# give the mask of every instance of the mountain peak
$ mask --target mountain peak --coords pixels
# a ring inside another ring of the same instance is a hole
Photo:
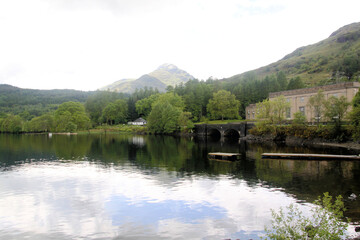
[[[195,78],[185,71],[179,68],[173,64],[165,63],[159,67],[154,71],[148,74],[150,75],[156,78],[157,78],[167,86],[169,85],[174,86],[181,83],[181,82],[184,83],[191,79]]]
[[[100,90],[106,90],[122,92],[131,93],[135,91],[135,89],[140,89],[146,87],[150,87],[157,88],[161,92],[165,92],[166,86],[170,85],[174,86],[181,83],[184,83],[191,79],[195,78],[185,71],[179,68],[173,64],[165,63],[160,66],[152,72],[144,75],[137,79],[131,79],[120,80],[111,84],[101,88]]]
[[[162,70],[160,69],[169,70],[178,69],[178,67],[173,64],[168,63],[164,63],[166,64],[163,64],[156,69],[158,70]]]

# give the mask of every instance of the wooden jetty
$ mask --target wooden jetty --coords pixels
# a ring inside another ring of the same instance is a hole
[[[212,153],[208,153],[208,158],[211,160],[216,160],[233,161],[240,160],[241,154],[237,153],[229,153],[216,152]]]
[[[303,160],[360,160],[360,156],[354,155],[341,155],[321,154],[307,154],[287,153],[263,153],[262,156],[263,159],[284,159]]]

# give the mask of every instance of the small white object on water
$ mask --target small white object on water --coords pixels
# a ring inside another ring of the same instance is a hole
[[[357,197],[357,195],[353,193],[348,197],[350,200],[355,200]]]

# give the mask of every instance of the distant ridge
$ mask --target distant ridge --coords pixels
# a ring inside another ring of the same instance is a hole
[[[194,79],[194,77],[185,71],[172,64],[163,64],[151,73],[142,75],[139,79],[123,79],[101,88],[99,90],[113,91],[118,92],[129,93],[133,93],[137,89],[141,89],[146,87],[156,89],[163,93],[168,85],[174,86],[179,84],[184,83],[191,79]]]
[[[87,98],[96,93],[93,91],[83,91],[67,89],[40,90],[36,89],[25,89],[16,87],[6,84],[0,84],[0,113],[8,113],[19,114],[26,110],[32,115],[37,116],[56,109],[58,105],[64,102],[71,101],[80,102],[84,103],[87,99]]]

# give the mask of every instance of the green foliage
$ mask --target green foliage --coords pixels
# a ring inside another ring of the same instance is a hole
[[[191,119],[192,115],[190,112],[182,112],[179,117],[178,120],[178,125],[180,126],[180,130],[183,132],[189,132],[194,128],[194,124],[193,123],[190,119]]]
[[[280,209],[279,214],[272,210],[272,225],[270,229],[266,227],[265,229],[267,238],[272,239],[323,239],[341,239],[346,237],[346,230],[348,223],[343,221],[343,213],[345,210],[344,204],[341,196],[336,197],[335,201],[332,201],[332,197],[328,193],[324,193],[323,198],[319,197],[314,203],[315,205],[311,210],[311,216],[306,216],[293,204],[287,207],[287,213],[284,213],[283,209]]]
[[[352,106],[353,106],[352,110],[349,115],[350,117],[351,123],[353,127],[353,134],[354,139],[359,140],[360,138],[360,92],[358,92],[355,96],[352,102]]]
[[[207,108],[210,114],[213,119],[220,119],[224,120],[224,118],[232,119],[236,118],[235,119],[239,118],[239,109],[240,103],[237,99],[236,101],[235,95],[231,94],[229,91],[223,90],[221,90],[213,94],[213,98],[209,100],[209,102],[207,106]]]
[[[286,89],[288,85],[288,84],[285,73],[281,71],[277,73],[277,82],[279,86],[279,90],[281,91],[286,90]]]
[[[359,74],[360,70],[360,59],[359,61],[360,56],[360,52],[353,52],[346,54],[341,61],[338,62],[340,63],[333,66],[333,71],[341,75],[346,77],[346,79],[351,79],[355,76]]]
[[[143,134],[147,132],[147,127],[143,126],[130,125],[124,124],[120,124],[118,125],[110,125],[112,126],[106,125],[98,126],[95,128],[85,132],[81,132],[81,131],[78,133],[87,133],[85,134],[92,133],[102,133],[106,132],[117,133],[139,133]]]
[[[18,115],[25,121],[31,120],[34,116],[29,113],[29,111],[25,110],[23,112]]]
[[[105,122],[110,125],[112,125],[122,123],[126,123],[127,119],[128,109],[127,103],[125,100],[119,99],[120,100],[116,100],[114,103],[110,103],[103,109],[103,113],[102,116],[103,122]]]
[[[160,94],[155,94],[140,100],[136,102],[135,107],[136,105],[136,111],[140,116],[144,116],[146,118],[150,113],[152,108],[152,104],[159,98]]]
[[[290,107],[290,102],[286,101],[285,97],[282,95],[270,100],[267,99],[261,102],[256,104],[257,119],[261,121],[265,121],[268,124],[278,124],[282,122],[285,118],[286,109]]]
[[[62,104],[61,104],[57,110],[55,112],[55,131],[60,132],[72,132],[78,130],[80,130],[89,129],[91,124],[90,120],[87,116],[85,112],[85,108],[83,104],[76,102],[66,102]]]
[[[51,131],[54,127],[54,118],[53,114],[44,114],[44,115],[31,119],[30,121],[25,124],[25,131],[28,132],[47,132]]]
[[[287,90],[297,89],[304,88],[305,86],[305,85],[300,77],[298,77],[290,79],[289,84],[288,82]]]
[[[182,98],[182,97],[175,93],[164,93],[166,94],[161,94],[156,102],[167,102],[173,106],[181,110],[181,111],[184,110],[185,106],[185,104]]]
[[[202,117],[207,115],[206,105],[207,105],[212,95],[212,89],[211,85],[206,82],[197,80],[198,79],[190,80],[184,84],[179,85],[174,88],[174,92],[183,97],[185,104],[185,110],[191,113],[194,121],[199,121]]]
[[[333,121],[337,126],[341,126],[341,122],[344,118],[347,111],[350,105],[350,104],[344,96],[342,96],[339,98],[332,96],[325,102],[325,111],[324,115],[327,120],[329,121]]]
[[[158,100],[153,103],[151,112],[148,117],[148,128],[150,132],[155,133],[164,133],[168,134],[177,131],[179,127],[179,119],[182,113],[184,106],[182,98],[176,94],[172,93],[167,93],[159,96]]]
[[[145,87],[140,89],[136,89],[134,93],[129,96],[128,101],[128,118],[131,120],[137,119],[141,115],[137,113],[136,107],[136,103],[141,100],[145,98],[148,98],[149,96],[158,94],[159,92],[157,89],[149,88],[145,86]]]
[[[85,105],[86,110],[89,115],[91,120],[94,125],[98,125],[102,123],[103,118],[102,120],[103,109],[110,103],[114,102],[119,99],[123,99],[125,95],[113,92],[104,92],[98,91],[96,94],[89,97],[86,102]]]
[[[178,120],[181,114],[181,110],[178,108],[172,105],[168,102],[161,101],[157,101],[153,106],[148,118],[148,128],[150,132],[155,133],[172,133],[176,131],[178,127]]]
[[[311,139],[320,138],[328,140],[336,140],[341,141],[350,140],[349,138],[354,131],[353,127],[344,127],[338,130],[335,125],[325,125],[309,126],[302,124],[293,124],[284,126],[280,126],[271,124],[267,124],[266,122],[258,122],[255,127],[249,130],[250,133],[254,135],[259,136],[269,135],[286,137],[287,136],[293,136],[305,139]]]
[[[23,131],[23,122],[20,116],[11,114],[5,118],[4,117],[1,121],[1,132],[10,133],[19,133]]]
[[[297,125],[304,125],[306,122],[306,118],[304,114],[301,112],[299,111],[294,113],[294,117],[292,123],[292,124]]]
[[[323,90],[319,90],[317,94],[310,97],[308,103],[308,105],[310,108],[315,114],[314,120],[318,122],[319,123],[323,116],[324,111],[325,107],[326,99],[325,101],[325,96],[323,92]]]
[[[27,89],[23,89],[4,84],[0,84],[0,112],[10,113],[14,115],[19,115],[25,120],[29,120],[33,117],[39,116],[55,110],[58,105],[64,102],[71,101],[85,102],[88,96],[93,95],[93,92],[87,92],[72,90],[45,90]]]

